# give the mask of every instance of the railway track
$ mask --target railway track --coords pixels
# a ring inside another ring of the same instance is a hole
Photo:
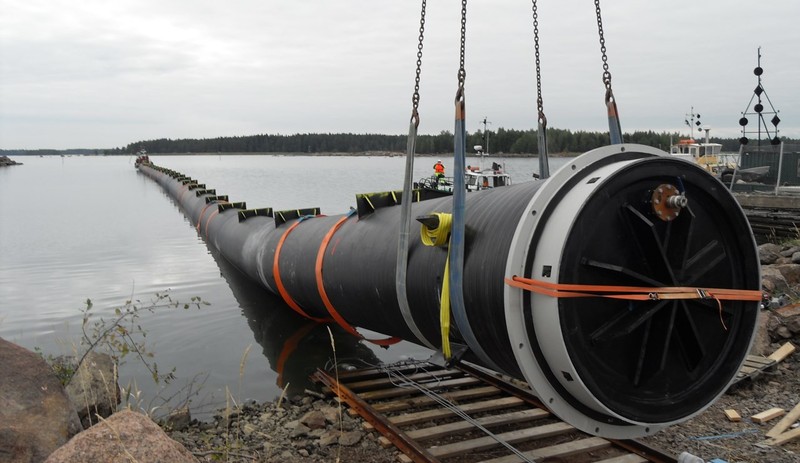
[[[360,415],[367,423],[366,428],[382,433],[381,442],[386,447],[394,446],[402,452],[401,462],[509,463],[531,461],[541,462],[612,463],[677,462],[675,457],[634,440],[613,440],[591,436],[578,430],[551,414],[541,402],[521,385],[469,364],[461,364],[455,367],[442,367],[424,362],[411,362],[338,373],[338,379],[319,369],[311,378],[326,386],[326,390],[348,405],[350,415]]]

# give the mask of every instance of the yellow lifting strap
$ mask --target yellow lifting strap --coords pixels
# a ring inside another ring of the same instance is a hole
[[[439,220],[439,225],[433,229],[422,223],[421,232],[420,230],[422,243],[428,246],[442,246],[447,245],[448,249],[447,258],[445,264],[443,280],[440,299],[440,324],[442,341],[441,346],[444,357],[449,360],[452,357],[449,340],[450,322],[450,305],[449,272],[450,248],[449,238],[452,220],[452,215],[447,213],[433,213]]]

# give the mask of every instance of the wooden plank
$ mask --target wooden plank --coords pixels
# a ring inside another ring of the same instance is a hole
[[[532,460],[536,460],[555,457],[564,458],[579,454],[605,449],[610,447],[611,443],[604,439],[596,437],[587,438],[546,447],[524,452],[525,457]],[[520,463],[524,461],[515,454],[484,461],[480,463]]]
[[[354,391],[363,391],[391,386],[398,382],[398,378],[385,376],[381,378],[345,383],[347,387]],[[463,376],[463,373],[457,370],[435,370],[431,371],[425,371],[408,375],[404,375],[403,379],[416,381],[423,380],[436,380],[444,378],[448,378],[457,375]]]
[[[475,420],[477,424],[488,428],[498,426],[519,423],[541,419],[550,416],[549,412],[541,409],[530,409],[489,416],[479,418]],[[418,441],[423,441],[466,432],[473,430],[476,426],[471,422],[462,420],[456,422],[425,428],[417,429],[406,433],[409,437]]]
[[[389,439],[384,436],[379,436],[378,441],[381,447],[385,449],[393,447],[394,445]]]
[[[764,441],[763,443],[769,445],[775,446],[780,445],[800,437],[800,428],[798,428],[782,433],[778,437]]]
[[[748,355],[744,363],[746,366],[747,364],[754,365],[771,365],[777,362],[774,359],[762,356]]]
[[[628,454],[625,455],[614,457],[596,462],[597,463],[646,463],[650,461],[636,454]]]
[[[796,421],[800,418],[800,402],[795,407],[774,426],[770,431],[766,433],[766,436],[772,438],[776,438],[787,429]]]
[[[432,397],[420,397],[408,398],[394,401],[379,403],[371,406],[377,412],[384,413],[405,410],[412,408],[430,406],[437,403]],[[500,390],[493,386],[488,386],[484,387],[468,389],[451,392],[440,393],[439,395],[450,401],[454,401],[474,399],[488,397],[499,394]]]
[[[775,407],[777,408],[772,408],[752,416],[751,417],[751,421],[761,424],[773,419],[786,413],[784,409]]]
[[[415,387],[393,387],[389,388],[365,392],[358,394],[362,399],[366,401],[387,399],[411,395],[421,395],[424,393]],[[425,387],[432,390],[454,387],[460,387],[476,385],[481,383],[480,379],[471,377],[464,377],[441,381],[434,381],[426,383],[419,383]]]
[[[389,420],[394,424],[398,426],[404,426],[449,417],[455,415],[452,410],[445,408],[438,408],[436,409],[411,413],[390,417]],[[525,403],[522,399],[515,397],[502,397],[502,398],[470,403],[459,406],[460,410],[466,413],[478,413],[493,410],[499,410],[519,406]]]
[[[729,421],[733,422],[737,422],[741,421],[741,417],[739,413],[736,410],[732,409],[727,409],[723,411]]]
[[[495,437],[507,443],[512,444],[528,440],[544,438],[567,433],[574,431],[575,428],[565,423],[561,422],[557,423],[503,433],[499,434],[494,437],[490,436],[482,437],[465,441],[452,443],[426,449],[430,454],[438,458],[446,458],[471,452],[480,451],[496,447],[501,445],[495,438]]]
[[[787,342],[778,349],[770,355],[768,357],[776,362],[780,362],[793,353],[796,349],[794,345],[790,342]]]
[[[755,372],[760,371],[760,368],[756,367],[747,366],[743,366],[739,371],[739,375],[744,376],[748,376]]]

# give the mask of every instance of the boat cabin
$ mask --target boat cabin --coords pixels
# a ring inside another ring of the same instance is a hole
[[[718,143],[699,143],[691,139],[681,139],[678,143],[671,146],[670,153],[675,156],[700,165],[710,171],[714,171],[719,168],[720,160],[719,156],[721,152],[722,145]]]

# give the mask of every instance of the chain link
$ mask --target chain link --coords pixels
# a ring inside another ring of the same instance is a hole
[[[465,79],[466,75],[465,66],[465,51],[466,29],[467,0],[462,0],[461,16],[460,57],[460,67],[458,73],[458,85],[459,91],[463,93]]]
[[[426,0],[422,0],[420,20],[418,50],[417,54],[416,69],[414,91],[412,98],[413,108],[412,117],[418,119],[418,112],[417,112],[420,99],[419,91],[420,77],[421,73],[422,57],[424,34],[426,7]]]
[[[537,104],[538,116],[541,122],[546,121],[543,110],[542,87],[541,83],[540,60],[539,31],[538,26],[538,9],[536,0],[532,0],[532,11],[534,34],[535,57],[537,92]]]
[[[601,13],[600,0],[595,0],[596,13],[599,36],[600,47],[602,56],[603,68],[603,82],[607,91],[611,91],[611,75],[609,71],[608,60],[606,52],[606,47],[605,43]]]

